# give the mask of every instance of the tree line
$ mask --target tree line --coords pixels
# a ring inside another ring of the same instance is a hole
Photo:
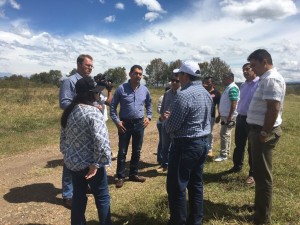
[[[162,87],[167,86],[172,74],[172,72],[175,68],[179,68],[181,62],[179,59],[175,61],[168,63],[164,62],[161,58],[155,58],[149,63],[144,70],[145,72],[144,78],[146,85],[154,87]],[[29,77],[24,77],[21,75],[17,75],[15,74],[8,77],[4,77],[3,81],[12,81],[25,82],[29,81],[38,84],[44,84],[55,85],[59,87],[62,76],[63,78],[61,71],[57,70],[51,70],[48,72],[43,72],[34,74]],[[204,77],[211,76],[216,84],[221,83],[221,79],[223,74],[231,71],[230,66],[226,64],[226,62],[222,60],[218,57],[214,57],[208,62],[198,63],[201,70],[201,76],[202,80]],[[112,80],[115,86],[124,83],[127,79],[127,75],[125,67],[118,67],[114,68],[110,68],[102,74],[106,75],[106,79]],[[74,68],[69,72],[68,76],[72,75],[76,73],[76,69]]]

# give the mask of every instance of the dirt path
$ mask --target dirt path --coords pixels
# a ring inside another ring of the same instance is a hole
[[[0,192],[1,197],[0,204],[0,225],[12,225],[23,224],[32,225],[37,224],[42,225],[49,224],[62,225],[70,223],[70,211],[62,206],[61,193],[61,187],[62,155],[60,154],[58,145],[54,145],[46,148],[20,154],[14,156],[6,157],[0,159],[0,181],[1,179]],[[142,161],[152,164],[156,164],[156,156],[155,154],[158,140],[156,127],[156,123],[154,120],[146,130],[144,142],[143,146]],[[111,145],[115,156],[117,151],[117,137],[116,130],[110,132]],[[116,160],[114,160],[111,169],[108,170],[108,175],[113,177],[116,166]],[[111,183],[111,188],[115,188]],[[147,167],[142,170],[147,170]]]

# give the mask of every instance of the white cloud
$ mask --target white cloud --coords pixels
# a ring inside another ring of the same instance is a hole
[[[99,0],[100,3],[103,4],[105,3],[105,0]]]
[[[238,1],[230,0],[223,0],[220,4],[222,11],[228,16],[237,17],[248,21],[253,22],[258,19],[271,19],[269,20],[278,19],[283,19],[289,16],[297,14],[297,8],[295,4],[292,0],[263,0],[265,1],[257,0]]]
[[[112,16],[109,16],[105,18],[104,19],[105,22],[107,23],[111,23],[115,22],[116,18],[115,15],[110,15]]]
[[[164,11],[158,1],[154,0],[135,0],[135,3],[139,6],[146,6],[147,8],[147,10],[151,11],[162,12]]]
[[[218,0],[209,0],[195,1],[193,7],[175,15],[170,19],[151,24],[138,32],[133,32],[127,35],[110,36],[101,34],[95,35],[81,35],[77,33],[67,38],[44,32],[34,33],[28,26],[25,21],[14,22],[14,29],[5,32],[0,28],[0,49],[1,55],[0,64],[1,72],[8,72],[20,74],[31,74],[56,69],[65,74],[72,70],[76,65],[76,59],[79,54],[84,53],[92,55],[94,59],[95,69],[92,75],[117,66],[123,66],[128,69],[134,64],[140,64],[145,68],[153,58],[159,58],[168,63],[177,59],[193,59],[200,62],[209,61],[214,57],[219,57],[229,65],[234,73],[237,81],[244,81],[241,68],[246,61],[248,55],[257,48],[265,48],[271,53],[274,64],[287,81],[300,80],[300,44],[299,15],[283,18],[279,20],[256,20],[252,23],[223,14]],[[108,21],[114,20],[112,16]],[[148,16],[149,20],[154,17]]]
[[[160,17],[160,14],[156,12],[149,12],[145,14],[144,19],[145,20],[149,22],[153,22],[155,20]]]
[[[21,7],[20,3],[19,5],[15,0],[9,0],[10,5],[15,9],[18,9],[18,11]]]
[[[115,8],[122,10],[126,9],[125,8],[124,4],[120,2],[119,2],[115,4]]]
[[[11,22],[11,27],[10,29],[12,33],[13,31],[13,33],[21,35],[21,36],[30,37],[32,34],[29,28],[26,20],[23,20],[19,19],[21,20],[16,20]]]

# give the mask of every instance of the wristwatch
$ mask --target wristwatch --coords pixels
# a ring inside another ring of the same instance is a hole
[[[265,137],[270,136],[268,135],[270,134],[265,131],[261,131],[260,134],[261,136]]]

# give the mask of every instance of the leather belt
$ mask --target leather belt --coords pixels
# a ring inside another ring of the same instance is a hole
[[[174,138],[175,141],[182,141],[180,142],[188,141],[186,142],[191,141],[203,139],[206,139],[207,137],[207,135],[199,137],[190,137],[192,138],[186,137],[178,138]]]

